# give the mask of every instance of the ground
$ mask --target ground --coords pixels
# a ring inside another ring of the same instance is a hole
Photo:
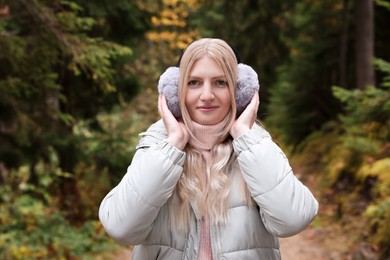
[[[343,255],[339,248],[328,248],[323,242],[322,244],[324,238],[322,232],[315,228],[309,228],[297,235],[292,237],[280,239],[282,259],[285,260],[336,260],[349,259]]]
[[[329,220],[329,212],[331,215],[332,206],[321,200],[320,188],[319,190],[316,176],[307,174],[303,168],[299,167],[295,164],[293,168],[296,176],[308,187],[319,202],[319,208],[318,215],[308,228],[302,232],[292,237],[280,239],[282,259],[285,260],[347,260],[352,259],[348,252],[348,239],[346,235],[342,233],[337,223]]]

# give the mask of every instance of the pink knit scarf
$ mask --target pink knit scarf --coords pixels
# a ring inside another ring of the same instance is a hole
[[[203,125],[192,121],[193,130],[193,134],[195,138],[190,137],[189,143],[191,146],[200,151],[210,151],[214,146],[220,142],[222,142],[221,137],[218,135],[222,130],[225,126],[228,120],[228,116],[225,119],[218,123],[214,125]]]
[[[226,125],[228,118],[227,116],[224,120],[214,125],[202,125],[192,121],[193,127],[193,133],[195,138],[190,137],[189,143],[190,145],[201,152],[206,164],[206,167],[209,168],[212,160],[212,148],[217,144],[221,142],[221,136],[218,135]],[[200,236],[199,247],[198,260],[212,260],[212,250],[210,232],[210,220],[208,215],[206,213],[206,216],[202,216],[201,227],[201,232]]]

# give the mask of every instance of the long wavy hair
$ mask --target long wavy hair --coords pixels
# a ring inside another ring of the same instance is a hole
[[[222,130],[218,134],[219,138],[223,141],[215,146],[211,152],[213,154],[209,169],[205,164],[201,152],[188,145],[185,147],[186,157],[183,172],[168,203],[171,224],[175,224],[180,230],[187,230],[190,216],[190,206],[192,202],[200,217],[207,215],[210,217],[210,221],[214,224],[227,222],[228,198],[231,186],[232,174],[239,169],[232,145],[232,140],[229,131],[237,116],[236,109],[235,95],[237,78],[237,59],[232,49],[225,41],[218,39],[203,38],[190,44],[183,54],[180,61],[179,90],[180,107],[183,120],[190,134],[191,138],[195,138],[192,125],[192,121],[185,103],[185,97],[187,89],[187,85],[191,69],[196,61],[206,55],[214,60],[221,68],[225,75],[228,85],[231,103],[230,106],[230,112],[227,116],[226,123]],[[250,204],[252,200],[244,181],[241,176],[241,196],[244,201]]]

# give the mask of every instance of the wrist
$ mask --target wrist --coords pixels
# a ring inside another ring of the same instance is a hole
[[[176,147],[176,148],[180,150],[184,150],[185,147],[187,143],[184,138],[180,138],[168,137],[167,140],[171,145]]]
[[[235,128],[230,131],[231,136],[235,139],[236,138],[237,138],[250,130],[250,129],[251,128],[247,127],[242,126],[244,127]]]

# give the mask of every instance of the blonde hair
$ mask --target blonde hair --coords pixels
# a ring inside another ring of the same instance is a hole
[[[231,47],[224,40],[205,38],[194,42],[188,46],[183,55],[180,62],[179,91],[180,106],[183,120],[192,138],[194,138],[192,125],[192,121],[185,103],[185,97],[187,88],[187,84],[190,72],[195,62],[206,55],[214,60],[220,66],[224,73],[228,84],[231,102],[230,112],[227,116],[226,124],[218,135],[223,142],[216,145],[211,152],[213,156],[210,165],[210,169],[206,168],[201,152],[187,145],[185,149],[186,155],[186,159],[183,172],[168,203],[171,225],[175,225],[181,230],[187,230],[190,217],[190,201],[194,201],[198,212],[202,216],[209,215],[212,224],[227,223],[227,218],[228,200],[233,172],[240,170],[232,146],[232,139],[229,135],[229,131],[236,118],[236,107],[235,96],[237,77],[237,59]],[[246,203],[251,204],[252,200],[241,174],[241,197]]]
[[[187,47],[181,58],[179,70],[180,69],[178,85],[179,91],[180,108],[183,120],[188,129],[190,134],[192,133],[192,121],[185,103],[185,99],[190,72],[195,62],[202,57],[207,56],[213,59],[220,67],[224,72],[228,85],[231,103],[229,119],[226,124],[226,125],[221,133],[221,137],[226,137],[232,124],[233,124],[236,117],[236,106],[235,95],[237,79],[237,59],[231,47],[224,41],[220,39],[208,38],[203,38],[192,43]]]

